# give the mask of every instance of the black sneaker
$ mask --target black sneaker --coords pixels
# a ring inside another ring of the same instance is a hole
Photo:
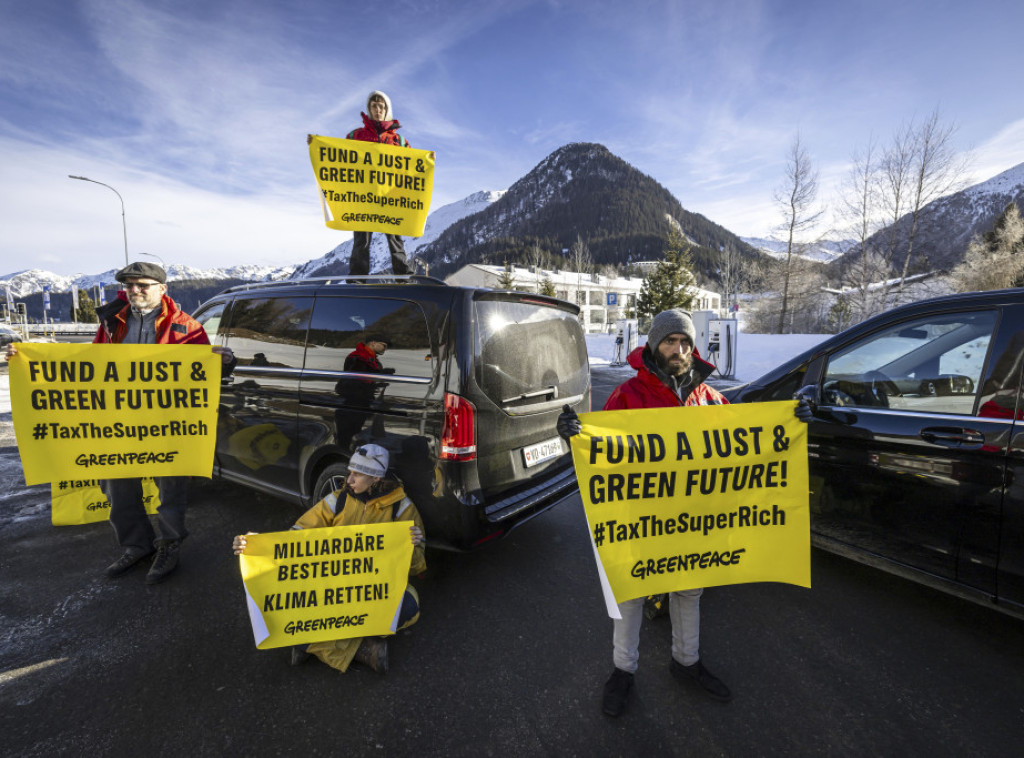
[[[708,671],[700,660],[689,666],[684,666],[673,658],[670,665],[672,674],[681,681],[696,682],[708,696],[721,702],[729,702],[732,698],[731,691],[723,682]]]
[[[619,717],[624,711],[633,685],[634,675],[616,667],[604,686],[602,708],[605,714],[612,717]]]
[[[153,550],[148,552],[133,548],[127,548],[117,560],[106,568],[106,576],[109,578],[115,578],[124,574],[139,564],[146,558],[153,554]]]
[[[300,665],[310,658],[311,654],[307,651],[308,645],[296,645],[291,647],[290,654],[290,665],[295,666]]]
[[[152,585],[163,581],[176,569],[179,561],[180,540],[158,540],[156,556],[146,577],[146,583]]]

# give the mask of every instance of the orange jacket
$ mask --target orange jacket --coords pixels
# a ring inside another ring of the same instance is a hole
[[[166,293],[162,298],[162,313],[157,317],[156,326],[157,344],[188,344],[209,345],[210,341],[202,325],[182,310],[178,306]],[[117,299],[97,309],[100,325],[92,343],[121,343],[126,331],[128,311],[130,307],[125,293],[120,291]]]

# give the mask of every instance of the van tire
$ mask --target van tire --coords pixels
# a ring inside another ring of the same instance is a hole
[[[320,474],[317,479],[313,492],[314,498],[314,502],[318,502],[332,492],[341,488],[348,474],[348,468],[347,464],[338,462],[328,465]]]

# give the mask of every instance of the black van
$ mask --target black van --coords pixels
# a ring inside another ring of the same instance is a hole
[[[350,454],[362,444],[379,443],[391,452],[391,474],[399,478],[422,514],[430,544],[464,550],[501,535],[548,508],[575,490],[576,482],[568,447],[553,430],[562,405],[589,411],[590,379],[585,341],[576,305],[541,295],[449,286],[431,277],[367,277],[364,284],[326,278],[239,285],[210,298],[195,314],[215,344],[230,347],[239,363],[222,385],[214,474],[307,507],[343,483]],[[375,367],[348,357],[374,340],[387,346]]]

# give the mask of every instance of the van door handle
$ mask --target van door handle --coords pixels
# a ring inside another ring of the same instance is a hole
[[[984,435],[977,431],[963,428],[933,427],[921,430],[919,436],[927,442],[948,447],[971,447],[983,445],[985,439]]]

